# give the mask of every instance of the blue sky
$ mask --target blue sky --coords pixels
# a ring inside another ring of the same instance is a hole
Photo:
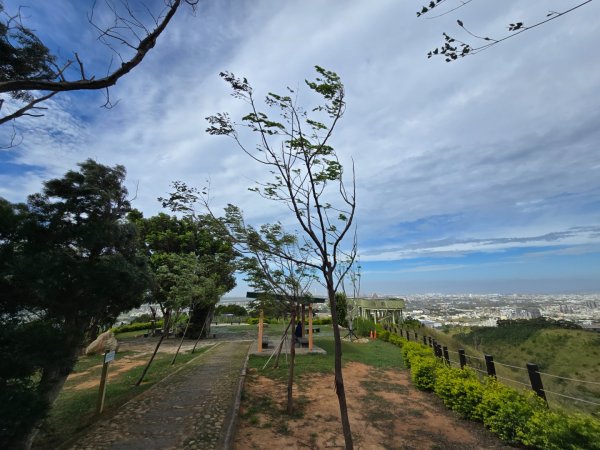
[[[217,73],[225,69],[248,78],[257,92],[282,91],[287,86],[300,87],[316,63],[339,73],[347,90],[347,111],[333,142],[343,162],[356,161],[358,207],[357,217],[363,293],[404,294],[427,292],[600,292],[600,59],[596,57],[600,31],[600,2],[595,1],[568,15],[479,54],[451,64],[424,55],[442,43],[442,31],[467,39],[456,24],[456,18],[481,35],[503,36],[508,24],[521,19],[527,24],[544,17],[548,9],[563,10],[579,2],[566,0],[508,0],[501,2],[474,1],[458,11],[433,20],[415,17],[422,1],[307,0],[302,2],[263,0],[249,2],[226,0],[217,2],[201,1],[198,10],[182,9],[142,65],[111,89],[111,98],[119,103],[111,110],[100,108],[105,99],[97,92],[61,94],[48,103],[45,117],[21,119],[16,125],[21,142],[16,148],[0,150],[0,196],[19,202],[40,189],[42,180],[59,176],[89,156],[104,164],[127,166],[129,191],[138,193],[133,205],[149,216],[161,210],[156,198],[167,193],[172,179],[202,187],[209,178],[215,209],[230,202],[239,205],[252,223],[279,221],[293,225],[286,213],[246,190],[267,175],[228,140],[206,135],[204,117],[219,111],[241,111]],[[84,59],[89,73],[105,74],[113,53],[98,41],[86,18],[94,2],[86,0],[56,0],[49,2],[22,0],[24,19],[62,59],[77,51]],[[94,16],[101,22],[111,18],[100,1]],[[160,11],[163,0],[147,1],[150,11]],[[0,140],[6,143],[13,129],[2,126]],[[4,0],[8,11],[16,3]],[[232,293],[244,294],[243,284]]]

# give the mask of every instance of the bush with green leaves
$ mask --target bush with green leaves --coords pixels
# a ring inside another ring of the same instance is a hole
[[[313,319],[313,325],[328,325],[332,324],[332,317],[321,317]]]
[[[251,325],[257,325],[259,322],[259,318],[258,318],[251,317],[247,319],[247,323]],[[271,320],[267,318],[266,317],[263,321],[264,324],[270,324],[271,322]]]
[[[435,358],[430,348],[416,342],[411,342],[403,339],[403,343],[401,349],[403,358],[408,368],[412,367],[412,362],[413,358],[418,357],[426,357]]]
[[[385,330],[379,333],[378,334],[378,339],[379,339],[385,342],[389,342],[390,337],[392,332]]]
[[[438,368],[442,367],[442,362],[437,358],[432,355],[426,356],[413,355],[411,358],[411,378],[416,387],[425,390],[434,390],[436,382],[436,373]]]
[[[354,319],[353,327],[354,331],[358,336],[365,337],[369,337],[371,331],[375,330],[375,323],[367,319],[359,317]]]
[[[528,447],[552,450],[600,449],[600,421],[581,415],[568,415],[561,411],[552,411],[546,408],[537,408],[517,434],[517,440]]]
[[[476,408],[475,414],[481,417],[485,425],[502,439],[508,442],[517,442],[517,436],[525,426],[529,419],[537,409],[546,407],[542,400],[532,392],[525,394],[502,384],[492,377],[487,377],[485,384],[481,402]]]
[[[119,326],[111,329],[114,333],[122,333],[126,332],[147,330],[152,329],[152,322],[139,322]],[[159,329],[163,327],[163,320],[159,320],[155,322],[154,328]]]
[[[477,374],[474,370],[467,368],[461,369],[444,366],[437,369],[435,376],[435,382],[434,391],[443,401],[446,406],[460,414],[464,418],[468,418],[474,420],[480,420],[482,419],[478,412],[477,406],[481,403],[484,389],[484,387],[479,380]]]
[[[545,450],[600,450],[600,421],[592,417],[548,409],[544,401],[532,392],[522,392],[502,384],[494,378],[488,376],[483,384],[472,369],[461,369],[449,367],[433,355],[430,348],[416,342],[411,342],[391,332],[389,342],[400,347],[405,363],[411,370],[411,378],[417,389],[432,390],[444,401],[445,405],[458,413],[463,417],[483,422],[485,426],[505,441]]]

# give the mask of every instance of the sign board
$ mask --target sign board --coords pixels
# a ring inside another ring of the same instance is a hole
[[[105,354],[104,363],[107,363],[113,361],[115,358],[115,351],[111,351],[106,353]]]

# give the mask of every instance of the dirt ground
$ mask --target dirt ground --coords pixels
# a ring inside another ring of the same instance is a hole
[[[482,425],[464,420],[445,408],[441,401],[433,395],[416,390],[411,384],[408,371],[374,369],[361,363],[351,363],[344,367],[344,379],[355,448],[364,449],[511,449],[485,430]],[[243,398],[234,445],[234,450],[259,449],[319,449],[344,448],[344,441],[339,418],[339,405],[333,387],[333,374],[300,378],[294,388],[297,413],[292,417],[284,414],[285,408],[286,386],[284,382],[275,381],[257,374],[255,370],[250,370],[246,380]]]

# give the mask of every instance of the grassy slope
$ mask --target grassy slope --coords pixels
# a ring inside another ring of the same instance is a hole
[[[526,362],[539,364],[539,371],[560,376],[600,383],[600,334],[590,331],[554,328],[537,329],[518,324],[509,327],[493,328],[479,328],[460,332],[456,330],[450,335],[428,329],[427,333],[454,351],[461,347],[465,349],[467,354],[482,358],[484,353],[493,355],[495,361],[525,369]],[[544,386],[547,390],[594,402],[600,403],[600,384],[578,383],[542,375]],[[600,407],[563,398],[552,394],[547,394],[550,406],[561,406],[571,410],[600,414]],[[499,376],[516,380],[529,385],[529,379],[526,371],[502,366],[497,364],[496,368]],[[483,361],[471,360],[474,366],[484,369]],[[522,385],[501,380],[514,387],[522,387]],[[451,359],[458,360],[458,355],[450,353]]]

